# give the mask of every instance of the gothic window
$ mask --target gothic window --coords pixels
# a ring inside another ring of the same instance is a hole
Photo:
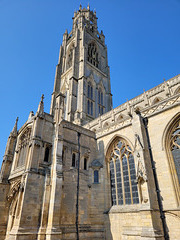
[[[76,157],[74,152],[72,155],[72,167],[75,167],[76,161]]]
[[[180,121],[178,121],[178,123],[174,126],[171,136],[170,147],[172,154],[172,156],[173,158],[176,171],[179,183],[180,185]]]
[[[98,55],[96,47],[94,43],[90,43],[88,46],[88,58],[87,58],[90,63],[94,65],[94,66],[98,68],[98,63],[99,65],[98,59]]]
[[[99,183],[99,171],[98,170],[94,170],[94,183]]]
[[[66,66],[66,70],[68,70],[72,65],[73,53],[74,45],[72,45],[67,54],[67,59]]]
[[[117,139],[111,147],[109,153],[109,165],[110,175],[111,187],[112,205],[139,204],[138,190],[136,180],[136,175],[135,168],[134,159],[132,151],[130,147],[126,142],[126,141],[122,139]]]
[[[93,88],[90,82],[89,81],[88,86],[87,99],[88,97],[87,102],[87,113],[92,116],[93,116]]]
[[[19,155],[18,153],[17,167],[23,166],[25,163],[26,155],[27,157],[28,146],[30,138],[31,131],[30,129],[26,129],[26,131],[20,136],[18,149]]]
[[[103,113],[103,93],[101,89],[99,89],[98,92],[98,107],[99,115],[102,115]]]
[[[49,158],[49,147],[46,147],[45,151],[44,162],[48,162]]]

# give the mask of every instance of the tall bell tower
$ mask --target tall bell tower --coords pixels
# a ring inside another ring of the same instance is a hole
[[[90,7],[84,8],[81,5],[78,11],[74,13],[72,29],[70,33],[66,30],[63,36],[63,41],[60,48],[59,59],[56,69],[54,88],[52,96],[51,107],[50,113],[54,115],[56,106],[56,98],[60,93],[64,95],[65,108],[64,111],[64,119],[82,125],[90,121],[108,111],[112,109],[112,98],[110,82],[110,76],[107,55],[107,47],[105,44],[105,37],[102,31],[98,32],[96,12],[90,10]]]

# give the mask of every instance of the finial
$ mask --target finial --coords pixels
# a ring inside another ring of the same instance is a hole
[[[82,5],[80,4],[79,10],[83,9],[82,8]]]
[[[44,94],[42,94],[41,99],[42,104],[44,99]]]
[[[88,4],[87,9],[90,10],[90,6],[88,2]]]
[[[166,96],[170,96],[171,94],[170,88],[169,85],[165,79],[166,78],[163,78],[165,91]]]
[[[144,88],[143,90],[144,92],[143,97],[145,105],[145,106],[149,105],[148,95],[147,94]]]
[[[28,120],[32,120],[30,119],[34,116],[34,112],[32,110],[29,114]]]
[[[130,104],[128,100],[128,98],[126,104],[127,111],[129,116],[132,117],[131,111],[132,113]]]
[[[11,134],[16,136],[17,134],[17,126],[18,120],[19,118],[17,116],[15,123],[15,124],[11,133]]]
[[[38,115],[42,115],[44,112],[44,94],[42,94],[40,103],[39,104],[37,112]]]
[[[96,9],[94,9],[94,13],[96,16]]]

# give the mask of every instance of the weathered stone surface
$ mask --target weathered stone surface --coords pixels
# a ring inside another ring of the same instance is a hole
[[[79,11],[74,13],[73,28],[69,35],[65,32],[60,50],[59,60],[56,70],[54,90],[52,97],[50,114],[44,112],[43,95],[35,115],[31,112],[26,123],[17,132],[17,121],[9,137],[1,169],[0,182],[0,240],[43,240],[76,239],[78,224],[79,240],[99,240],[103,239],[112,240],[164,239],[164,232],[162,222],[165,216],[166,231],[171,239],[180,240],[180,209],[180,190],[178,176],[171,150],[175,147],[180,148],[177,141],[180,127],[180,74],[112,110],[109,68],[107,60],[107,49],[103,32],[98,33],[96,13],[87,9],[80,7]],[[138,202],[134,202],[135,187],[137,188]],[[162,205],[162,212],[160,217],[160,205]],[[144,120],[148,120],[147,129]],[[112,162],[114,167],[114,173],[111,167]],[[116,199],[116,204],[111,200]],[[153,177],[155,172],[157,177]]]

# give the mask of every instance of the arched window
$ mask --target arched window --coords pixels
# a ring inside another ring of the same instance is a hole
[[[74,152],[72,155],[72,167],[75,167],[76,157]]]
[[[99,114],[102,115],[103,113],[103,93],[101,89],[98,89],[98,106]]]
[[[99,183],[99,171],[98,170],[94,170],[94,183]]]
[[[135,204],[139,203],[138,190],[136,180],[136,175],[135,168],[134,159],[132,151],[130,147],[126,142],[125,140],[121,139],[117,139],[111,146],[109,150],[109,155],[108,160],[110,175],[111,187],[112,205],[116,205]]]
[[[18,155],[17,165],[15,166],[19,167],[23,166],[25,163],[26,158],[29,147],[30,136],[31,134],[31,129],[29,128],[27,129],[26,129],[24,133],[20,136],[18,149],[19,154]]]
[[[87,158],[84,158],[84,170],[87,170]]]
[[[170,124],[166,131],[165,142],[165,147],[168,159],[170,171],[174,186],[174,189],[176,194],[177,204],[180,205],[180,116],[179,114],[172,120],[171,120]]]
[[[90,82],[88,83],[87,96],[88,99],[87,100],[87,113],[92,116],[93,116],[93,88]]]
[[[170,145],[172,154],[174,160],[175,168],[176,170],[179,183],[180,185],[180,120],[177,125],[174,128],[172,133]]]
[[[73,53],[74,45],[72,45],[68,51],[67,58],[66,66],[66,70],[70,68],[72,65]]]
[[[99,65],[98,59],[98,55],[96,47],[94,43],[90,43],[88,46],[88,58],[87,56],[88,61],[96,67],[98,68],[98,63]]]
[[[49,158],[49,147],[46,147],[45,151],[44,162],[48,162]]]

